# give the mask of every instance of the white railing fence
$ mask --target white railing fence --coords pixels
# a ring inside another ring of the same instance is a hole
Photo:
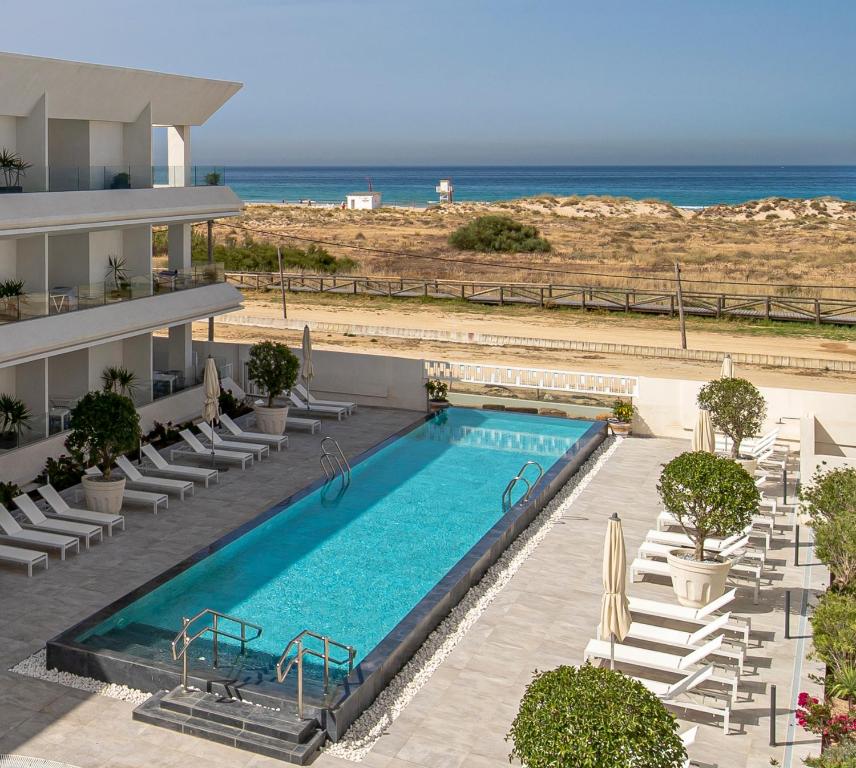
[[[438,379],[446,381],[561,392],[618,396],[633,398],[639,396],[639,382],[637,377],[613,374],[514,367],[504,365],[424,360],[424,374],[426,379]]]

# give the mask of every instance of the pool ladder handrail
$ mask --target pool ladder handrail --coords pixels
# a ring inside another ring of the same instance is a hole
[[[210,632],[213,636],[213,667],[217,668],[219,661],[219,636],[240,641],[241,645],[241,656],[245,653],[246,643],[256,639],[262,635],[263,630],[261,626],[234,616],[207,608],[190,618],[182,617],[183,628],[176,636],[171,643],[172,655],[175,661],[182,660],[182,673],[181,684],[184,691],[188,690],[188,651],[193,642],[206,633]],[[236,635],[219,629],[219,619],[227,620],[239,624],[241,628],[240,635]],[[188,636],[191,625],[205,616],[211,616],[211,623],[192,635]],[[247,628],[256,630],[256,634],[251,637],[247,637]],[[179,651],[178,643],[184,640]]]
[[[332,436],[325,436],[321,442],[321,455],[319,459],[320,464],[325,474],[328,483],[335,479],[337,474],[341,474],[343,480],[343,484],[346,488],[350,484],[351,476],[351,467],[338,442]],[[335,452],[325,447],[329,440],[335,448]]]
[[[349,674],[353,669],[353,664],[356,654],[355,648],[309,630],[304,630],[289,641],[279,659],[276,665],[276,678],[279,683],[283,683],[290,671],[297,664],[297,713],[299,718],[303,719],[304,706],[303,697],[303,657],[307,654],[322,659],[324,663],[324,690],[326,695],[329,687],[329,662],[339,665],[347,663]],[[323,641],[324,646],[323,653],[305,645],[303,640],[308,637]],[[330,655],[330,645],[346,651],[348,655],[347,659],[336,659]],[[296,655],[285,665],[286,659],[295,645],[297,649]]]
[[[521,481],[526,484],[526,490],[520,501],[524,501],[528,500],[532,490],[542,478],[544,473],[543,467],[537,461],[529,460],[523,464],[521,468],[515,476],[510,480],[502,494],[502,501],[503,509],[507,509],[511,507],[512,493],[517,483]],[[524,476],[527,469],[530,465],[535,466],[538,471],[538,475],[532,483]]]

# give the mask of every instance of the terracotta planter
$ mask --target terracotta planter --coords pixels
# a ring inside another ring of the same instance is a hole
[[[608,424],[613,435],[629,436],[632,432],[632,422],[624,422],[612,419],[608,419]]]
[[[675,549],[667,557],[674,592],[680,604],[689,607],[700,608],[724,594],[727,576],[732,563],[728,560],[704,561],[688,560],[680,556],[691,552],[685,549]]]
[[[429,400],[428,402],[429,412],[438,412],[447,409],[450,405],[449,401],[443,400]]]
[[[283,407],[279,406],[271,407],[256,404],[254,408],[256,419],[256,423],[259,430],[267,434],[276,435],[282,435],[285,430],[289,408],[288,406]]]
[[[83,476],[81,480],[85,495],[87,508],[93,511],[117,515],[122,507],[123,495],[125,488],[125,478],[106,480],[100,477]]]

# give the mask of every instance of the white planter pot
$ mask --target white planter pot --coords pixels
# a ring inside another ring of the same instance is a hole
[[[85,495],[87,506],[89,510],[116,515],[121,511],[125,486],[125,478],[113,479],[106,481],[99,477],[92,477],[84,476],[81,480]]]
[[[741,457],[734,460],[739,464],[753,477],[757,468],[757,460],[753,458],[743,458]]]
[[[256,419],[256,423],[259,430],[265,433],[273,435],[282,435],[285,430],[289,408],[287,407],[269,407],[256,404],[254,408]]]
[[[700,608],[724,594],[727,576],[732,562],[719,560],[712,562],[703,562],[685,559],[679,555],[689,552],[681,549],[670,552],[667,558],[674,591],[680,604],[689,607]]]

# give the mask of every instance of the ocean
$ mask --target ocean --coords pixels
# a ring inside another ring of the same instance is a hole
[[[529,166],[346,167],[255,167],[234,166],[225,168],[225,181],[244,201],[271,202],[310,200],[319,203],[340,203],[348,192],[366,191],[370,180],[374,190],[382,192],[383,204],[423,206],[438,199],[435,188],[440,178],[452,178],[456,201],[499,201],[541,194],[564,195],[606,195],[667,201],[678,206],[698,207],[770,197],[809,198],[828,195],[856,201],[856,166]]]

